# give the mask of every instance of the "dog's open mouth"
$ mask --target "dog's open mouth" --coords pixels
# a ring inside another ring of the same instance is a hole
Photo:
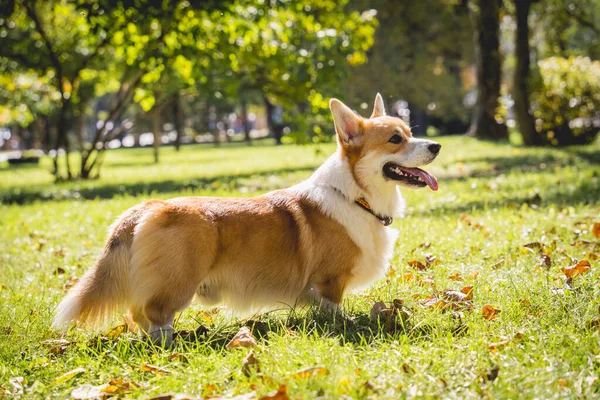
[[[406,184],[411,186],[422,187],[429,186],[432,190],[437,191],[438,189],[438,183],[436,178],[431,174],[419,168],[411,168],[399,166],[399,165],[392,162],[389,162],[384,165],[383,170],[384,174],[389,178]]]

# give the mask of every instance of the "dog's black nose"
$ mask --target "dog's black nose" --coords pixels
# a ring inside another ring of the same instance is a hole
[[[441,144],[437,143],[435,143],[428,146],[429,151],[434,154],[438,154],[441,148]]]

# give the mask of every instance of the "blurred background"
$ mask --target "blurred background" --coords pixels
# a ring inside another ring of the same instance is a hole
[[[405,119],[416,135],[466,135],[527,146],[560,146],[593,142],[600,126],[600,0],[405,0],[293,1],[283,0],[179,1],[145,0],[86,1],[76,0],[1,0],[0,11],[0,162],[19,163],[35,162],[46,153],[52,158],[52,172],[57,180],[98,178],[107,150],[126,147],[153,147],[155,163],[160,161],[160,146],[180,147],[200,143],[216,147],[225,142],[299,144],[333,141],[334,130],[328,107],[329,97],[338,97],[365,117],[370,114],[375,93],[382,92],[388,113]]]

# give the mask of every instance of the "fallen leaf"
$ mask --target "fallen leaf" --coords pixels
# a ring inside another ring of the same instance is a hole
[[[372,307],[370,311],[370,318],[372,322],[376,321],[379,317],[381,310],[386,309],[387,307],[384,302],[380,301],[375,303]]]
[[[418,281],[418,285],[423,286],[428,286],[435,287],[435,281],[432,276],[428,276]]]
[[[575,264],[567,267],[563,267],[562,270],[568,280],[573,278],[577,276],[590,271],[591,267],[589,261],[585,260],[581,260]]]
[[[552,266],[552,262],[551,257],[545,254],[542,254],[540,257],[540,265],[542,265],[547,267],[551,267]]]
[[[415,275],[411,273],[406,273],[401,276],[400,280],[404,282],[409,282],[415,280]]]
[[[66,272],[64,268],[60,267],[58,267],[54,272],[55,275],[61,275],[65,273]]]
[[[429,254],[428,253],[425,257],[426,265],[428,268],[432,266],[439,265],[439,260],[437,256]]]
[[[496,380],[499,374],[499,366],[495,365],[497,366],[492,367],[490,371],[486,373],[485,378],[486,381],[492,382]]]
[[[50,354],[52,354],[56,355],[64,353],[66,350],[72,343],[64,339],[60,339],[56,340],[50,339],[51,340],[46,340],[40,343],[43,345],[49,346],[51,347],[49,351]]]
[[[411,313],[404,308],[404,302],[398,299],[394,299],[390,307],[388,307],[381,301],[374,304],[370,312],[370,317],[372,322],[381,321],[381,325],[383,326],[385,332],[392,334],[396,332],[400,327],[404,326],[409,317],[410,319]],[[401,320],[399,324],[398,318]]]
[[[327,368],[319,366],[315,366],[317,367],[310,367],[302,369],[291,375],[292,378],[305,378],[319,376],[325,376],[330,374],[330,372]]]
[[[599,238],[600,238],[600,222],[595,222],[593,225],[591,230],[594,237]]]
[[[167,359],[170,361],[175,361],[185,363],[189,363],[189,361],[185,355],[181,353],[174,353]]]
[[[245,358],[242,363],[242,371],[244,375],[248,377],[252,375],[253,373],[257,373],[260,372],[260,368],[258,360],[256,359],[253,351],[251,351]]]
[[[521,332],[517,332],[512,338],[504,338],[504,340],[494,343],[489,344],[488,347],[491,351],[496,351],[501,349],[512,343],[517,343],[522,341],[525,335]]]
[[[248,327],[243,326],[238,332],[225,347],[228,351],[233,348],[246,347],[254,347],[257,343],[255,339],[252,335]]]
[[[523,247],[533,252],[539,252],[543,249],[544,245],[540,242],[533,242],[523,245]]]
[[[141,369],[141,371],[146,372],[150,372],[154,373],[158,375],[163,375],[170,374],[170,371],[166,370],[166,369],[148,364],[144,362],[142,362]]]
[[[511,343],[511,341],[510,339],[506,339],[499,342],[488,344],[488,346],[489,350],[494,351],[500,350],[501,349],[505,347]]]
[[[147,400],[202,400],[200,399],[186,394],[172,393],[167,393],[169,394],[164,394],[153,397]],[[216,398],[212,398],[210,399],[217,400],[217,398]]]
[[[471,272],[469,276],[470,279],[472,280],[476,278],[480,273],[480,271],[476,270],[472,272]]]
[[[472,300],[473,298],[473,286],[467,286],[463,288],[460,291],[466,295],[466,300]]]
[[[51,384],[56,385],[67,381],[73,378],[78,375],[86,372],[86,368],[78,368],[70,371],[66,373],[55,379]]]
[[[81,400],[96,399],[105,397],[106,393],[102,392],[105,388],[109,387],[109,384],[95,386],[88,384],[84,384],[74,389],[71,393],[71,398],[74,399]]]
[[[408,262],[408,264],[409,266],[422,271],[427,269],[427,268],[424,264],[417,260],[412,260]]]
[[[505,263],[505,259],[501,259],[499,260],[490,267],[493,269],[497,269],[504,265]]]
[[[558,385],[561,387],[567,387],[568,385],[568,381],[564,378],[559,378],[557,381]]]
[[[495,319],[497,315],[501,310],[497,309],[490,305],[485,305],[482,310],[483,317],[487,320],[493,320]]]
[[[107,333],[105,335],[108,339],[113,340],[117,339],[122,333],[127,332],[127,326],[126,324],[123,324],[116,326],[113,328]]]
[[[467,298],[467,294],[464,293],[460,291],[449,290],[445,290],[442,294],[445,299],[450,301],[459,303],[468,300]]]
[[[287,390],[287,386],[285,385],[280,385],[279,389],[275,393],[261,397],[260,398],[259,400],[289,400],[288,392]]]
[[[461,275],[458,272],[453,275],[448,276],[449,281],[450,280],[457,281],[463,281],[463,279]]]

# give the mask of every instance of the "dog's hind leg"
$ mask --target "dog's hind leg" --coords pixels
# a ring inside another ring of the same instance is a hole
[[[132,249],[132,293],[133,309],[139,310],[145,319],[139,317],[143,322],[145,331],[154,343],[170,346],[173,335],[173,321],[176,313],[189,305],[199,284],[205,279],[216,257],[218,235],[215,228],[208,222],[201,219],[191,221],[189,216],[182,216],[172,209],[166,208],[157,212],[144,220],[135,233]]]

